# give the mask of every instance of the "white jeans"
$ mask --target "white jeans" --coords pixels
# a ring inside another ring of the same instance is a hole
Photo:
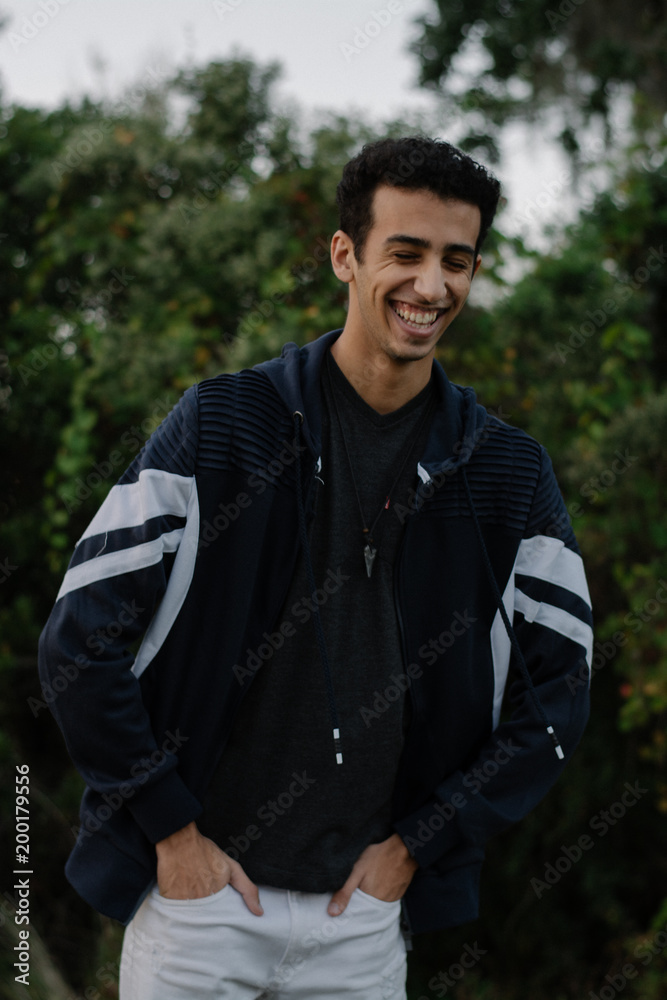
[[[237,891],[229,885],[216,894],[196,900],[174,900],[161,897],[154,886],[125,931],[120,971],[120,1000],[306,1000],[405,1000],[406,959],[405,946],[399,925],[400,902],[384,902],[356,889],[344,913],[333,918],[325,911],[332,895],[296,892],[260,886],[260,900],[265,912],[259,917],[252,914]]]

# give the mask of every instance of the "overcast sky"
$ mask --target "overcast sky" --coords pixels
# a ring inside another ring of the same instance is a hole
[[[138,79],[165,76],[174,68],[229,57],[235,49],[261,63],[278,59],[285,69],[276,93],[281,101],[292,100],[308,111],[325,108],[351,114],[358,111],[379,121],[420,109],[437,113],[436,99],[417,87],[418,61],[409,52],[409,43],[420,33],[414,18],[434,8],[430,0],[308,0],[209,0],[0,0],[0,11],[8,21],[0,37],[0,82],[6,100],[49,108],[82,94],[113,97]],[[568,186],[560,181],[567,167],[561,158],[526,129],[515,129],[507,134],[504,160],[498,172],[510,204],[502,228],[513,230],[532,228],[562,214],[559,203]],[[439,134],[448,139],[448,125],[443,118]]]
[[[283,90],[310,106],[368,108],[382,115],[389,109],[429,104],[428,96],[416,89],[417,62],[406,53],[407,44],[417,33],[413,19],[432,5],[425,0],[195,0],[40,0],[0,0],[0,10],[11,17],[1,39],[1,75],[9,98],[55,105],[66,95],[107,89],[111,94],[140,75],[145,66],[160,63],[166,68],[228,56],[235,45],[260,61],[279,60],[286,66]],[[22,42],[22,36],[34,32],[34,37]]]

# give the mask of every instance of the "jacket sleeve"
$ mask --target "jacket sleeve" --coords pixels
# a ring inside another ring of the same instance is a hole
[[[394,826],[421,867],[429,866],[458,846],[481,846],[490,838],[524,817],[543,797],[557,779],[581,737],[588,717],[590,673],[593,641],[591,603],[581,558],[547,453],[541,449],[541,472],[528,520],[503,601],[524,658],[530,684],[519,674],[509,690],[511,713],[506,721],[500,721],[500,705],[495,705],[494,730],[470,764],[446,777],[426,804],[412,814],[397,821]],[[504,649],[510,668],[518,666],[499,613],[493,626],[496,646]],[[547,727],[551,726],[564,756],[560,756]]]
[[[39,641],[39,669],[43,695],[62,731],[73,762],[89,786],[112,801],[123,801],[150,841],[154,843],[190,822],[202,809],[179,776],[174,752],[161,753],[143,702],[131,646],[158,623],[165,604],[174,604],[173,591],[184,597],[197,553],[198,513],[195,467],[197,444],[197,398],[194,386],[182,397],[111,491],[77,544],[54,607]],[[161,765],[150,766],[151,755]],[[172,620],[177,608],[168,608]]]

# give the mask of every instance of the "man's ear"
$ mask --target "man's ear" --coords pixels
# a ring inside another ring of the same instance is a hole
[[[331,260],[333,270],[338,279],[345,283],[350,283],[354,277],[354,265],[356,262],[352,240],[345,232],[339,230],[332,236],[331,247]]]
[[[480,267],[482,261],[482,257],[478,253],[473,268],[471,281],[475,277]]]

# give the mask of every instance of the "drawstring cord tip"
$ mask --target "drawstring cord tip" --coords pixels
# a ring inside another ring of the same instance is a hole
[[[554,745],[555,751],[559,759],[564,759],[564,753],[558,739],[552,726],[548,726],[547,731],[551,737],[552,741]]]
[[[336,753],[336,764],[343,764],[343,757],[342,753],[340,749],[340,732],[339,728],[333,728],[333,736]]]

